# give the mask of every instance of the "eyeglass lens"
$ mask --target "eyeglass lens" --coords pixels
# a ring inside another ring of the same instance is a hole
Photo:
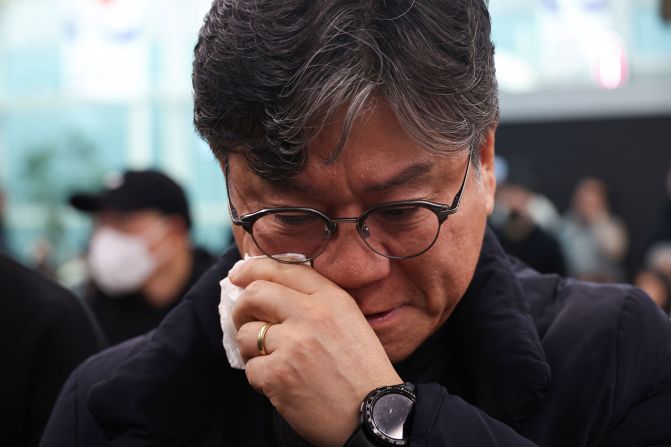
[[[369,247],[374,251],[384,256],[399,257],[413,256],[422,252],[432,244],[438,233],[440,225],[437,217],[434,212],[424,207],[412,205],[392,205],[376,209],[365,216],[365,221],[360,222],[359,233]],[[313,259],[324,250],[332,235],[330,229],[329,221],[319,215],[304,211],[283,211],[265,215],[254,223],[252,234],[257,245],[267,254],[271,256],[287,253],[299,253]],[[338,225],[345,225],[349,223],[338,223]]]

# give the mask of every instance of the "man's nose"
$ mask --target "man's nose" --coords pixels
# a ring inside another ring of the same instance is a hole
[[[314,260],[313,267],[323,275],[344,289],[356,289],[378,281],[388,276],[390,269],[390,259],[379,255],[372,251],[365,243],[358,231],[355,223],[350,221],[340,221],[324,252]]]

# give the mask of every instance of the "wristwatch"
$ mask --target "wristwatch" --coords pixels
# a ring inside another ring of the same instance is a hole
[[[416,401],[413,384],[407,383],[398,385],[380,387],[370,392],[363,401],[361,405],[361,424],[348,440],[344,447],[397,446],[405,446],[409,444],[412,418]]]

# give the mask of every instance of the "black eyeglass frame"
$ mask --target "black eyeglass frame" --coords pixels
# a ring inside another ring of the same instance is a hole
[[[469,151],[465,172],[459,189],[450,205],[424,200],[412,200],[384,202],[367,209],[357,217],[332,218],[314,208],[300,207],[281,207],[265,208],[240,216],[232,203],[229,185],[229,160],[225,159],[225,177],[229,211],[233,224],[241,227],[250,234],[256,246],[266,255],[276,261],[289,264],[311,262],[323,253],[331,237],[319,252],[303,261],[294,261],[277,258],[264,250],[257,241],[253,232],[254,223],[267,215],[290,212],[301,212],[315,215],[324,221],[331,236],[335,231],[339,222],[351,222],[356,224],[357,230],[367,247],[377,254],[390,259],[402,260],[417,257],[428,251],[435,243],[439,235],[443,223],[447,220],[448,216],[457,212],[466,183],[470,167],[471,156]],[[367,239],[363,234],[365,221],[368,216],[374,212],[384,208],[406,207],[409,206],[418,206],[432,211],[438,219],[438,229],[434,238],[426,248],[416,254],[404,256],[395,256],[382,253],[368,244]]]

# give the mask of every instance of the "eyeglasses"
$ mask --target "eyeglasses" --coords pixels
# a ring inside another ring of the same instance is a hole
[[[289,253],[303,254],[310,262],[323,252],[340,223],[354,223],[359,234],[367,246],[374,252],[382,256],[393,259],[409,259],[423,254],[433,246],[437,239],[442,225],[450,215],[455,213],[458,209],[469,171],[470,159],[469,154],[463,179],[459,189],[450,205],[423,200],[396,201],[379,204],[368,209],[357,217],[332,218],[315,209],[300,207],[286,207],[266,208],[240,216],[232,203],[228,186],[229,172],[229,164],[226,160],[226,178],[229,210],[233,224],[241,227],[250,235],[261,252],[282,263],[293,263],[306,262],[290,260],[283,256]]]

